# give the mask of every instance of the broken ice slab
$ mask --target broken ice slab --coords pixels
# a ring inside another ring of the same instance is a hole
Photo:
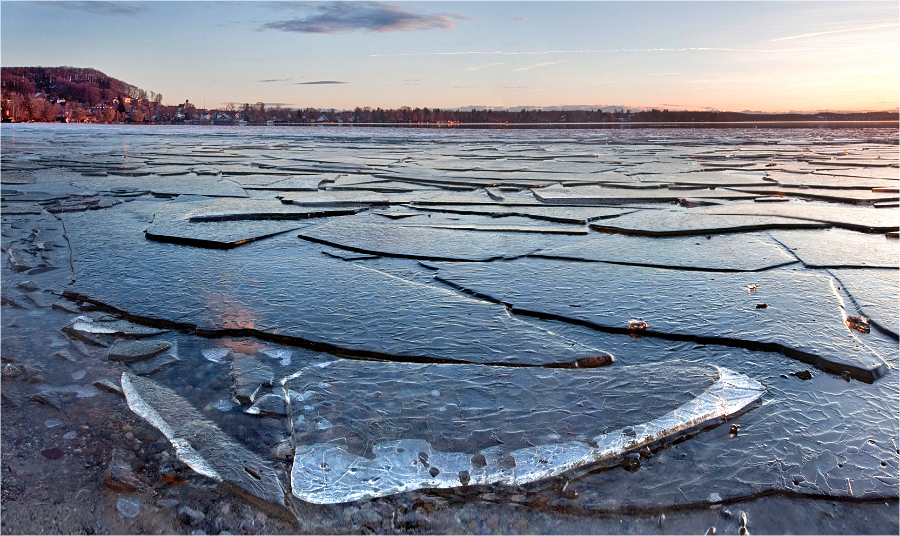
[[[873,188],[896,186],[896,180],[838,175],[828,172],[800,174],[796,173],[772,171],[769,176],[780,186],[784,188],[805,188],[851,190],[869,190]]]
[[[531,219],[561,223],[584,225],[589,222],[602,219],[616,217],[633,211],[635,209],[627,209],[603,207],[535,206],[487,205],[428,205],[413,203],[409,206],[425,212],[439,212],[460,214],[479,215],[494,217],[525,217]]]
[[[641,335],[778,352],[836,374],[846,372],[859,380],[872,382],[887,372],[887,363],[880,349],[871,347],[848,330],[844,323],[845,314],[859,314],[851,304],[842,304],[835,281],[826,274],[803,272],[785,268],[757,273],[710,273],[596,263],[575,263],[555,260],[527,258],[500,263],[426,263],[439,271],[435,277],[467,291],[511,305],[513,313],[563,320],[601,330],[626,334],[628,320],[637,318],[648,323],[648,328]],[[756,290],[748,292],[748,284],[756,284]],[[756,308],[757,303],[767,303],[767,308]],[[655,289],[652,293],[641,293],[646,288]]]
[[[773,238],[790,250],[809,268],[900,268],[900,243],[881,234],[870,234],[835,228],[825,230],[774,231],[770,233]]]
[[[202,176],[176,176],[172,177],[150,176],[136,178],[120,177],[83,177],[71,181],[73,185],[107,192],[122,188],[139,188],[162,196],[199,195],[219,197],[248,197],[248,195],[238,183],[231,179]]]
[[[198,202],[196,207],[178,206],[185,211],[184,216],[191,222],[228,221],[259,220],[302,220],[311,218],[346,215],[357,213],[357,209],[339,209],[311,210],[286,204],[273,200],[243,199],[221,199],[213,201]]]
[[[134,361],[129,364],[133,373],[138,375],[145,376],[152,375],[166,368],[179,362],[177,344],[167,349],[165,353],[158,354],[148,359]]]
[[[68,292],[95,300],[138,317],[173,322],[209,334],[254,333],[275,334],[296,344],[329,351],[369,357],[528,364],[567,363],[604,353],[600,349],[580,344],[509,315],[503,306],[468,297],[429,279],[427,285],[322,255],[321,248],[292,237],[277,238],[271,243],[258,242],[230,252],[187,249],[173,256],[172,246],[143,239],[125,224],[120,235],[99,236],[94,229],[105,221],[94,214],[90,219],[70,218],[65,222],[74,251],[99,253],[75,255],[76,282]],[[539,239],[556,243],[567,237],[547,237],[509,233],[511,243]],[[134,267],[139,261],[146,269],[142,277],[134,277]],[[503,243],[481,239],[494,234],[478,233],[480,241],[494,247]],[[467,231],[442,231],[449,234],[466,235]],[[421,228],[411,239],[422,236]]]
[[[900,278],[896,269],[832,269],[828,271],[833,274],[844,288],[850,293],[862,314],[869,318],[869,323],[897,338],[900,334],[900,315],[898,315],[898,303],[900,303]]]
[[[677,173],[667,172],[659,176],[652,176],[651,180],[658,180],[677,185],[685,185],[707,187],[728,187],[771,186],[772,182],[765,179],[767,173],[763,172],[737,171],[702,171],[687,173]]]
[[[886,232],[900,230],[900,213],[891,210],[885,211],[872,208],[860,208],[806,204],[784,203],[769,205],[739,203],[720,206],[694,209],[694,214],[735,215],[746,215],[788,218],[804,221],[820,222],[837,227],[866,232]]]
[[[274,379],[274,374],[271,368],[250,357],[239,354],[235,354],[232,359],[232,375],[234,383],[234,394],[238,401],[243,404],[250,404],[254,402],[262,386],[271,386]]]
[[[198,473],[222,483],[228,484],[239,490],[270,503],[284,506],[284,492],[277,475],[269,462],[264,460],[235,441],[204,416],[187,401],[170,389],[150,380],[125,372],[120,380],[130,409],[158,429],[174,446],[178,458]]]
[[[165,341],[153,340],[143,340],[139,341],[129,340],[117,340],[108,351],[108,358],[115,361],[132,362],[147,359],[170,348],[171,344]]]
[[[261,190],[273,190],[286,192],[299,191],[317,191],[327,182],[333,181],[336,177],[333,173],[328,175],[301,175],[271,180],[264,184],[245,185],[245,188],[249,188]],[[244,178],[241,182],[245,182]]]
[[[784,196],[802,198],[832,202],[862,205],[870,205],[878,202],[895,201],[899,199],[897,195],[865,190],[842,190],[822,188],[753,188],[739,187],[734,190],[765,196]]]
[[[627,190],[595,186],[585,186],[568,188],[554,187],[533,189],[535,198],[546,204],[569,205],[599,205],[656,202],[673,202],[685,196],[680,192],[667,189]],[[705,190],[692,193],[691,197],[709,199],[733,200],[752,199],[758,195],[719,189],[717,190]]]
[[[471,230],[459,230],[424,227],[393,223],[371,215],[362,215],[352,218],[333,219],[323,224],[301,230],[299,235],[302,239],[364,254],[402,257],[426,260],[431,259],[484,261],[527,254],[574,239],[563,235],[544,235],[536,233],[487,233]],[[487,224],[492,220],[484,218],[480,223]]]
[[[141,337],[161,334],[167,332],[167,330],[150,327],[132,323],[125,320],[96,320],[90,317],[84,316],[79,316],[68,328],[84,333],[93,334],[108,334],[122,336]]]
[[[283,203],[297,205],[305,207],[349,207],[378,206],[407,203],[414,199],[407,194],[388,194],[369,192],[345,191],[330,191],[326,192],[284,192],[277,196]]]
[[[12,201],[23,202],[36,202],[40,203],[63,200],[73,197],[88,197],[97,195],[97,192],[89,187],[83,187],[65,182],[46,182],[46,183],[23,185],[19,185],[3,188],[0,197],[4,202]]]
[[[515,225],[477,224],[435,224],[431,225],[421,224],[404,224],[400,226],[411,228],[420,228],[443,229],[483,232],[506,233],[538,233],[556,235],[588,235],[588,229],[574,226],[553,226],[549,225],[537,226]]]
[[[290,211],[285,211],[282,218],[257,219],[264,214],[253,210],[253,202],[248,206],[249,212],[244,213],[246,219],[242,218],[239,210],[217,209],[209,200],[196,200],[189,198],[183,198],[167,204],[156,212],[153,221],[145,230],[145,236],[151,240],[215,249],[231,249],[247,243],[267,238],[303,227],[307,224],[294,221],[294,214],[290,214],[291,218],[283,221]],[[306,210],[303,217],[308,217],[313,214]],[[190,220],[196,214],[199,221]],[[262,202],[269,206],[270,202]]]
[[[540,251],[530,256],[658,267],[663,268],[720,271],[758,271],[796,262],[794,258],[775,242],[761,234],[718,234],[708,239],[697,237],[681,237],[653,238],[615,234],[595,234],[580,241]]]
[[[680,362],[597,370],[510,369],[457,365],[382,364],[339,361],[300,370],[285,386],[302,390],[303,401],[292,405],[297,444],[291,476],[292,492],[302,500],[318,504],[341,503],[425,488],[452,488],[487,484],[521,485],[570,472],[586,471],[615,463],[625,453],[647,445],[668,443],[683,433],[720,420],[741,411],[761,397],[764,390],[758,382],[726,369]]]
[[[41,215],[45,210],[39,205],[35,203],[25,202],[12,202],[10,203],[6,203],[0,206],[0,213],[6,216],[11,215]]]
[[[644,210],[590,224],[591,229],[606,233],[615,233],[658,237],[742,233],[772,229],[807,229],[826,228],[829,224],[780,217],[747,215],[743,216],[708,214],[696,208],[686,210]]]

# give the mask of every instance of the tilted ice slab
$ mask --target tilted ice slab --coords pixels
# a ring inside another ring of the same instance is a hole
[[[412,207],[422,211],[480,215],[495,217],[503,217],[516,216],[561,223],[578,224],[585,224],[591,221],[614,217],[630,212],[632,210],[606,207],[533,206],[514,206],[500,205],[496,206],[484,205],[419,205],[413,202]]]
[[[900,268],[900,242],[880,234],[870,234],[835,228],[824,230],[802,230],[774,231],[770,233],[773,238],[788,249],[809,268]]]
[[[635,212],[618,217],[590,224],[592,229],[602,232],[661,237],[670,236],[682,236],[749,232],[772,229],[825,228],[827,224],[816,222],[804,221],[782,217],[774,217],[750,215],[711,215],[695,208],[686,210],[646,210]]]
[[[390,222],[372,215],[364,214],[351,218],[332,219],[322,224],[302,230],[298,236],[306,240],[361,253],[418,259],[485,261],[528,254],[556,245],[568,243],[573,237],[535,233],[483,232],[473,230],[426,227],[416,227],[410,224]],[[473,217],[467,221],[479,222],[483,225],[492,223],[492,219]],[[573,226],[575,232],[584,231]]]
[[[303,210],[299,213],[278,209],[285,206],[275,201],[245,200],[219,200],[199,199],[185,196],[167,204],[155,213],[153,221],[145,231],[145,236],[150,240],[217,249],[230,249],[251,242],[300,228],[307,224],[296,221],[316,216],[329,215],[327,211],[313,212]],[[353,213],[345,210],[339,214]]]
[[[900,332],[900,312],[897,307],[900,302],[900,275],[897,270],[851,269],[831,269],[830,271],[850,294],[863,315],[869,317],[871,324],[890,333],[896,338]]]
[[[160,195],[206,195],[220,197],[235,197],[244,198],[249,196],[238,183],[230,179],[195,176],[161,177],[148,176],[139,178],[119,177],[85,177],[72,181],[72,185],[103,191],[113,191],[117,189],[128,188],[147,191]]]
[[[845,315],[860,314],[850,302],[843,304],[838,284],[826,274],[785,268],[755,273],[711,273],[598,263],[577,263],[546,259],[529,258],[500,263],[428,262],[427,266],[439,269],[436,278],[463,290],[509,305],[512,313],[558,319],[610,332],[628,333],[629,319],[641,319],[649,324],[644,334],[665,338],[784,352],[788,356],[836,374],[847,372],[858,379],[871,382],[885,374],[888,368],[882,351],[869,336],[850,331],[844,323]]]
[[[794,258],[773,241],[757,235],[729,234],[716,235],[708,239],[700,237],[668,237],[664,238],[633,236],[605,233],[596,233],[583,240],[537,252],[532,256],[660,267],[678,269],[736,271],[756,271],[796,262]]]
[[[185,400],[170,389],[150,380],[125,372],[121,379],[122,390],[131,409],[160,431],[174,446],[178,458],[197,472],[209,478],[237,487],[242,491],[267,502],[285,506],[284,493],[277,475],[270,463],[238,444]]]
[[[888,211],[871,208],[862,208],[833,206],[814,206],[805,204],[785,203],[763,206],[756,204],[737,203],[721,206],[695,209],[695,213],[700,214],[731,215],[749,215],[779,217],[810,221],[821,222],[838,227],[867,232],[875,231],[879,232],[894,231],[900,229],[900,211]]]
[[[588,467],[594,468],[616,462],[623,453],[651,444],[661,443],[683,432],[739,412],[761,397],[764,392],[762,385],[748,377],[716,366],[716,380],[695,397],[667,412],[662,411],[653,418],[577,440],[559,441],[560,436],[532,437],[528,445],[512,450],[505,444],[470,450],[441,450],[433,443],[415,436],[379,442],[370,448],[374,458],[352,453],[341,443],[323,442],[297,445],[291,476],[292,494],[305,501],[320,504],[339,503],[382,496],[424,488],[454,488],[463,486],[492,484],[521,485]],[[618,394],[615,380],[595,385],[586,377],[580,394],[589,400]],[[654,373],[678,375],[679,368],[672,366],[647,366],[619,369],[628,374]],[[603,423],[589,423],[585,434],[598,429]],[[487,428],[500,427],[505,423],[482,421]],[[554,415],[565,416],[570,408],[556,408]],[[453,401],[453,392],[434,395]],[[685,363],[685,373],[690,373],[699,368]],[[584,371],[554,371],[576,376]],[[628,383],[624,375],[615,375],[619,382]],[[304,380],[304,370],[297,375],[297,381]],[[640,401],[640,392],[630,396]],[[434,419],[443,419],[439,411]]]
[[[671,202],[687,196],[679,192],[667,189],[631,190],[593,186],[564,188],[552,187],[533,189],[535,198],[544,203],[551,204],[576,205],[595,205],[650,202]],[[757,195],[725,190],[703,190],[690,193],[690,197],[708,199],[751,199]]]

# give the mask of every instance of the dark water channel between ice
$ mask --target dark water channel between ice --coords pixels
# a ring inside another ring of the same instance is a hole
[[[507,130],[200,128],[4,124],[2,134],[2,484],[3,533],[529,533],[576,532],[653,533],[754,532],[897,533],[900,460],[898,361],[900,182],[896,128],[754,129]]]

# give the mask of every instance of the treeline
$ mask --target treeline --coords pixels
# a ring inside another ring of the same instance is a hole
[[[178,105],[162,105],[162,94],[149,92],[106,75],[94,69],[67,67],[3,67],[0,76],[2,120],[16,122],[107,122],[219,124],[386,124],[543,124],[644,122],[665,123],[695,123],[799,121],[898,121],[898,112],[823,113],[809,114],[773,114],[707,111],[634,110],[620,109],[557,110],[525,109],[517,111],[485,109],[455,110],[404,107],[393,109],[358,107],[352,110],[270,107],[261,102],[239,105],[231,103],[222,108],[199,109],[188,101]]]
[[[518,111],[483,109],[464,110],[447,110],[403,107],[399,109],[357,108],[350,112],[345,111],[306,109],[297,111],[297,121],[303,123],[328,122],[390,124],[416,123],[505,124],[578,123],[637,122],[714,122],[813,121],[898,121],[898,112],[823,113],[811,114],[772,114],[732,112],[651,110],[631,111],[624,108],[610,111],[595,110],[557,110],[525,109]]]

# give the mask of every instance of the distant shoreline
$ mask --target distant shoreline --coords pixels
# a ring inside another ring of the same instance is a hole
[[[837,120],[814,120],[812,121],[727,121],[653,122],[626,121],[620,122],[551,122],[529,123],[506,123],[486,122],[482,123],[436,122],[371,123],[307,122],[278,122],[271,124],[258,123],[245,125],[205,123],[171,123],[167,122],[153,123],[111,122],[68,123],[50,122],[28,122],[22,123],[6,122],[2,125],[69,124],[77,124],[150,127],[158,126],[209,127],[251,128],[262,127],[270,128],[285,127],[342,127],[391,128],[480,129],[608,129],[653,128],[836,128],[900,128],[900,120],[843,121]]]

